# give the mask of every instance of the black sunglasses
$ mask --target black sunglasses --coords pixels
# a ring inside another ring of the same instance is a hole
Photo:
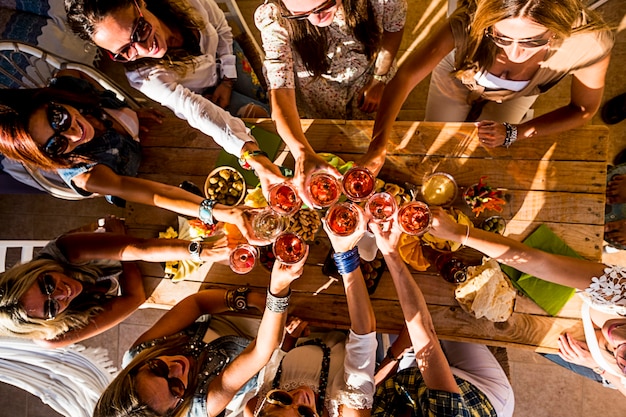
[[[55,318],[60,308],[58,302],[50,297],[56,289],[56,283],[52,275],[48,274],[44,274],[38,278],[38,283],[42,294],[48,297],[44,304],[44,315],[47,320],[51,320]]]
[[[255,414],[255,417],[259,414],[264,405],[265,402],[274,405],[284,408],[289,408],[294,407],[300,417],[318,417],[318,415],[314,409],[308,406],[304,405],[293,406],[293,399],[292,395],[288,392],[283,390],[275,389],[269,391],[264,398],[262,403],[258,410]]]
[[[42,149],[49,157],[58,157],[65,153],[69,145],[69,141],[67,137],[63,136],[61,133],[66,131],[71,127],[72,119],[68,110],[63,106],[53,102],[50,102],[47,107],[47,116],[49,124],[55,133],[50,137],[42,147]]]
[[[544,46],[550,42],[551,38],[525,39],[519,40],[497,35],[493,33],[493,29],[489,29],[485,31],[486,37],[490,39],[492,42],[501,47],[511,46],[514,43],[523,48],[530,49],[536,48]],[[546,31],[543,35],[545,35]]]
[[[304,13],[300,13],[292,15],[292,14],[287,15],[282,13],[282,17],[286,19],[297,20],[304,20],[308,19],[311,15],[318,14],[328,10],[336,6],[336,0],[328,0],[316,8],[308,12]]]
[[[161,359],[156,358],[148,361],[147,363],[149,371],[156,376],[166,379],[170,393],[173,396],[178,399],[177,407],[182,402],[186,389],[184,383],[178,378],[169,378],[169,368],[167,364]]]
[[[115,61],[122,62],[128,62],[133,60],[137,57],[138,53],[133,44],[142,43],[147,41],[152,31],[152,25],[146,21],[137,2],[133,1],[139,13],[139,15],[131,33],[130,39],[130,43],[124,47],[119,52],[115,53],[108,51],[107,52],[110,58]],[[131,56],[131,50],[135,51]]]

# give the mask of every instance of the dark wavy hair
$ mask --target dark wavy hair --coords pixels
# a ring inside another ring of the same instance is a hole
[[[328,72],[330,68],[330,60],[327,55],[327,34],[328,28],[315,26],[307,20],[297,20],[283,19],[288,30],[293,48],[301,57],[306,69],[315,76],[320,76]],[[365,55],[371,60],[378,51],[382,37],[381,28],[378,27],[370,0],[342,0],[342,5],[344,12],[347,26],[359,42],[363,45]],[[282,14],[291,14],[281,0],[276,1]]]

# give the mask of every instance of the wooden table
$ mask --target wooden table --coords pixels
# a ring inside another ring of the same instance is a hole
[[[521,241],[543,222],[584,258],[600,261],[603,231],[608,139],[608,129],[603,126],[589,126],[555,136],[518,142],[509,149],[488,149],[478,145],[475,128],[472,124],[452,123],[397,122],[388,149],[387,161],[379,177],[401,184],[406,181],[420,185],[425,175],[435,171],[443,171],[452,174],[460,186],[469,186],[485,175],[491,185],[505,188],[508,202],[502,215],[508,220],[506,235]],[[583,333],[579,313],[580,301],[575,296],[556,317],[551,317],[526,297],[519,295],[513,315],[507,322],[497,323],[475,319],[460,308],[453,297],[454,286],[446,282],[435,272],[412,273],[425,295],[439,336],[445,339],[470,341],[499,346],[513,346],[543,351],[555,351],[558,334],[567,331],[582,339]],[[170,117],[144,144],[147,157],[140,176],[176,185],[186,178],[201,185],[216,160],[219,148],[205,136]],[[349,324],[343,288],[339,281],[317,296],[311,294],[328,280],[321,272],[321,266],[330,247],[326,236],[321,236],[314,243],[302,278],[293,284],[292,312],[315,325],[345,329]],[[177,284],[155,277],[147,278],[147,285],[153,289],[148,305],[169,307],[188,294],[209,286],[249,285],[263,291],[268,282],[269,273],[259,265],[249,274],[243,276],[232,273],[227,266],[215,264],[205,266],[186,281]],[[371,121],[302,120],[303,129],[315,150],[337,154],[347,160],[356,160],[365,152],[374,125]],[[372,297],[379,331],[398,332],[404,322],[390,275],[386,271]],[[127,221],[137,234],[151,235],[175,222],[175,215],[156,208],[129,203]],[[256,120],[256,126],[275,132],[271,120]]]

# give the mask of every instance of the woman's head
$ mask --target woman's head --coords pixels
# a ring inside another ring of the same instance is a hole
[[[74,160],[71,154],[76,147],[93,139],[95,132],[94,127],[81,112],[97,109],[89,99],[82,99],[64,91],[51,88],[29,89],[4,90],[0,95],[0,102],[11,103],[10,107],[5,105],[0,105],[0,151],[8,158],[27,163],[36,167],[49,170],[70,167]]]
[[[166,415],[170,416],[185,415],[188,408],[196,386],[195,380],[197,374],[195,361],[185,356],[171,353],[179,353],[186,338],[180,335],[176,335],[169,338],[163,343],[143,350],[123,369],[107,388],[99,399],[94,412],[94,417],[150,417]]]
[[[125,62],[143,58],[148,58],[160,60],[172,49],[182,48],[188,30],[199,30],[205,24],[184,0],[151,0],[147,2],[143,0],[65,0],[65,4],[69,26],[82,38],[91,41],[109,52],[112,59]],[[177,58],[175,52],[173,58]]]
[[[310,388],[306,386],[302,386],[289,391],[275,389],[267,392],[263,399],[258,399],[261,403],[254,417],[319,417],[315,409],[316,405],[316,396],[314,391]]]
[[[34,339],[52,339],[73,328],[85,326],[91,316],[99,312],[102,308],[95,306],[82,310],[76,305],[75,300],[83,291],[83,283],[91,283],[94,279],[88,274],[82,274],[77,271],[67,271],[56,261],[45,259],[40,259],[16,266],[0,274],[0,328],[12,336]]]
[[[477,61],[481,68],[490,65],[497,50],[502,49],[512,62],[524,62],[537,53],[551,47],[558,47],[560,41],[570,36],[574,31],[593,30],[605,27],[601,19],[591,11],[587,10],[580,0],[466,0],[467,10],[463,12],[471,16],[469,39],[464,62],[465,66]]]
[[[613,351],[617,365],[624,375],[626,375],[626,319],[616,319],[612,320],[609,320],[603,325],[602,330],[604,336]]]
[[[328,26],[332,23],[335,14],[342,1],[343,0],[282,0],[285,8],[289,12],[283,14],[283,18],[291,20],[307,20],[313,25],[320,27]]]

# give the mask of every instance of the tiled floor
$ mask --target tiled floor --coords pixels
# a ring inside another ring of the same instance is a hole
[[[581,417],[585,416],[620,417],[626,415],[626,399],[616,392],[605,388],[552,364],[534,353],[517,349],[509,349],[512,382],[516,396],[516,406],[515,417]],[[53,199],[47,196],[0,195],[0,215],[3,219],[0,235],[0,239],[47,239],[91,221],[107,213],[120,214],[111,206],[99,199],[72,203],[72,215],[62,222],[51,222],[49,213],[60,213],[66,211],[69,203]],[[626,0],[610,0],[599,9],[618,31],[617,40],[607,78],[606,99],[626,91],[622,66],[626,61]],[[110,357],[119,362],[124,351],[140,333],[153,323],[163,312],[149,309],[139,311],[117,327],[84,343],[90,346],[101,346],[109,349]],[[4,384],[0,384],[0,417],[50,417],[58,415],[40,401],[21,390]],[[422,21],[422,15],[435,16],[445,7],[445,0],[410,0],[409,16],[401,53],[407,50],[417,36],[422,36],[427,27]],[[537,115],[566,103],[569,97],[569,82],[564,82],[537,100],[535,107]],[[422,83],[409,98],[403,109],[402,118],[419,120],[423,115],[427,83]],[[611,157],[626,146],[626,121],[609,127],[612,141],[610,153]],[[240,7],[249,24],[253,29],[252,12],[261,0],[238,0]],[[612,255],[606,261],[626,265],[626,252]],[[592,123],[601,124],[601,119],[597,115]]]

